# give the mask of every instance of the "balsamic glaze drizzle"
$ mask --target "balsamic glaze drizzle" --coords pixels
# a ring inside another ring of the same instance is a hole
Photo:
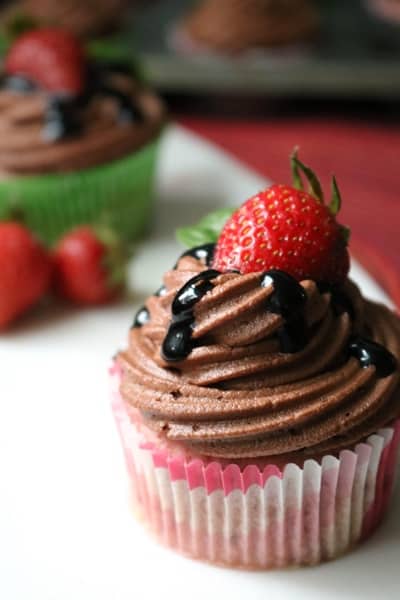
[[[390,375],[397,369],[398,365],[396,357],[382,345],[374,341],[360,336],[350,339],[349,351],[350,355],[355,357],[360,363],[362,367],[366,368],[372,365],[375,366],[377,377],[384,378]]]
[[[184,285],[176,294],[171,306],[172,316],[172,320],[165,338],[162,345],[161,353],[163,358],[168,362],[180,361],[186,358],[190,354],[194,347],[195,343],[192,338],[192,332],[194,320],[194,307],[204,296],[209,291],[214,287],[211,280],[216,278],[221,272],[211,269],[202,272],[189,280]]]

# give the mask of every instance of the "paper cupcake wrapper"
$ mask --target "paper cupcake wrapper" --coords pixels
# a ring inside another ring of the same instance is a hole
[[[380,430],[354,449],[342,451],[339,457],[325,456],[321,461],[307,460],[302,468],[290,463],[282,470],[275,465],[269,465],[262,469],[252,463],[242,469],[236,464],[224,465],[199,459],[191,460],[176,452],[170,452],[153,441],[146,441],[129,414],[118,392],[118,373],[114,373],[113,410],[119,431],[132,484],[133,498],[144,520],[163,543],[191,557],[231,566],[263,569],[315,564],[336,558],[370,535],[380,522],[387,509],[394,483],[400,436],[400,419],[390,427]]]
[[[97,167],[76,172],[11,178],[0,180],[0,220],[7,217],[11,206],[22,213],[23,221],[46,242],[51,245],[66,231],[79,224],[97,223],[110,225],[125,239],[129,241],[138,236],[144,229],[150,217],[152,208],[152,192],[159,140],[157,139],[140,150],[121,159]]]

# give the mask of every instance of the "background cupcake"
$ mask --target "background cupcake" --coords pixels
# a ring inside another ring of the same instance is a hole
[[[215,249],[212,242],[185,253],[164,277],[163,285],[137,314],[126,351],[120,352],[112,372],[115,383],[113,405],[133,485],[134,498],[148,523],[163,542],[194,557],[235,566],[268,568],[318,563],[339,556],[372,533],[385,514],[393,484],[400,437],[399,367],[400,349],[400,320],[386,308],[365,300],[356,286],[347,277],[349,265],[345,229],[334,220],[341,201],[336,188],[329,206],[324,204],[319,182],[311,176],[313,195],[304,192],[299,179],[295,188],[277,184],[249,199],[225,224]]]
[[[367,5],[370,11],[380,18],[386,21],[396,25],[400,25],[400,4],[399,0],[367,0]]]
[[[117,28],[122,22],[129,4],[133,4],[127,0],[99,0],[101,1],[87,0],[84,2],[76,0],[63,0],[56,2],[49,0],[24,0],[20,5],[20,10],[36,20],[43,25],[58,26],[62,26],[77,35],[85,37],[107,33]]]
[[[129,240],[142,230],[148,219],[158,139],[164,120],[164,109],[158,98],[143,85],[133,73],[130,65],[100,62],[90,59],[76,39],[70,34],[58,29],[39,29],[24,34],[13,44],[6,57],[0,95],[0,217],[6,218],[12,210],[21,213],[27,224],[49,242],[55,241],[67,228],[80,223],[105,222],[113,227]]]
[[[18,24],[31,21],[39,27],[61,27],[82,38],[89,38],[95,36],[101,36],[113,33],[121,28],[129,10],[133,3],[128,0],[100,0],[96,2],[89,0],[82,2],[75,0],[62,0],[55,2],[48,0],[21,0],[17,2],[8,2],[0,13],[0,19],[2,26],[5,30],[14,30]]]
[[[291,46],[308,41],[315,34],[317,26],[317,14],[309,0],[296,0],[296,2],[283,0],[203,0],[185,17],[176,33],[176,43],[183,48],[206,49],[229,54],[234,54],[253,49],[280,48]]]

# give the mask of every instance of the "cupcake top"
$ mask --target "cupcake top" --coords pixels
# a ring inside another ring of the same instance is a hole
[[[43,24],[54,26],[61,25],[75,34],[81,36],[88,36],[107,32],[120,23],[128,5],[130,4],[129,0],[86,0],[83,2],[80,0],[48,0],[23,0],[22,4],[20,8],[29,15]]]
[[[285,0],[203,0],[184,20],[182,28],[189,36],[194,41],[217,50],[230,53],[240,52],[249,48],[284,46],[308,40],[315,32],[317,24],[317,17],[314,9],[309,0],[296,0],[296,2]]]
[[[208,456],[226,458],[266,457],[298,453],[315,457],[330,452],[334,453],[367,437],[400,414],[400,374],[398,364],[400,357],[400,319],[387,308],[363,298],[357,286],[347,277],[348,257],[343,228],[337,223],[333,213],[338,210],[338,197],[328,207],[309,194],[286,186],[274,186],[247,201],[225,224],[216,247],[211,243],[185,253],[164,277],[164,284],[138,313],[130,333],[128,348],[117,357],[123,371],[121,394],[139,412],[146,425],[166,440],[183,443],[188,450]],[[285,245],[290,229],[295,234],[300,227],[304,240],[295,240],[280,256],[277,244]],[[267,236],[270,222],[279,230],[279,237]],[[305,245],[303,256],[296,255],[301,244]],[[237,235],[235,248],[227,242]],[[269,256],[266,239],[272,246]],[[253,234],[251,245],[246,239]]]
[[[26,33],[18,39],[6,57],[0,93],[0,171],[3,176],[74,171],[99,165],[119,158],[140,148],[158,134],[164,119],[164,110],[160,100],[137,80],[128,65],[104,64],[91,61],[80,44],[71,34],[55,29],[42,29]]]

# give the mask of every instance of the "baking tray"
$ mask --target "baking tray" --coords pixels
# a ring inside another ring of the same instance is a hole
[[[391,25],[372,16],[366,9],[363,3],[340,0],[320,2],[321,24],[319,36],[312,45],[292,52],[271,52],[251,53],[236,59],[210,55],[183,55],[176,52],[168,42],[170,32],[183,14],[191,7],[193,0],[165,0],[158,2],[150,2],[135,15],[124,35],[126,41],[139,54],[149,82],[163,93],[230,93],[246,95],[262,94],[267,96],[310,97],[336,97],[343,98],[362,97],[395,99],[400,96],[400,26]]]

